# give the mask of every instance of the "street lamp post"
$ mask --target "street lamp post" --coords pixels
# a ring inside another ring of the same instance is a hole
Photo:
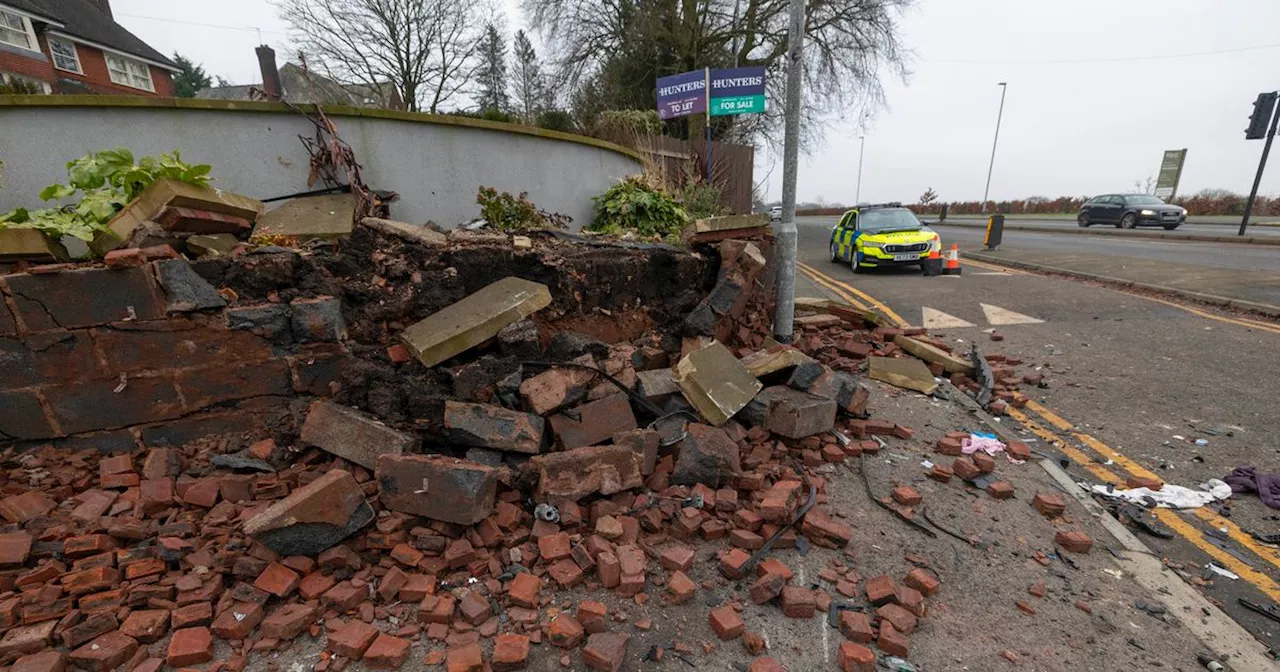
[[[855,205],[861,203],[860,194],[860,190],[864,151],[865,153],[865,135],[859,137],[861,142],[860,150],[855,201]]]
[[[988,198],[996,150],[998,142],[999,133],[1002,120],[1003,108],[1007,91],[1007,82],[1001,82],[997,84],[1002,88],[1001,99],[992,150],[984,196],[981,210],[984,215],[987,211]]]

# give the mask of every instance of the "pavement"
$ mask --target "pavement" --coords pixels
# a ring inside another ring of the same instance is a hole
[[[1273,322],[1088,283],[966,261],[963,276],[926,278],[916,270],[888,270],[855,276],[845,264],[831,264],[826,247],[831,218],[805,218],[798,222],[802,282],[797,293],[817,292],[874,307],[900,323],[926,326],[957,347],[978,346],[1022,357],[1045,373],[1046,383],[1024,410],[1012,410],[1008,421],[1039,450],[1059,456],[1074,479],[1090,483],[1120,483],[1132,476],[1150,476],[1193,488],[1210,478],[1221,478],[1237,466],[1253,466],[1264,472],[1280,472],[1280,420],[1273,401],[1280,392],[1279,326]],[[1280,623],[1243,608],[1239,597],[1264,605],[1280,602],[1280,549],[1254,540],[1249,533],[1280,533],[1280,512],[1266,508],[1254,495],[1240,494],[1218,512],[1207,507],[1183,512],[1160,510],[1158,519],[1174,532],[1172,540],[1141,536],[1171,571],[1182,575],[1267,647],[1280,647]],[[1280,260],[1252,253],[1252,247],[1127,241],[1108,253],[1095,246],[1092,251],[1109,259],[1111,276],[1137,267],[1133,260],[1261,273],[1280,270]],[[1085,256],[1073,248],[1091,237],[1020,233],[1007,237],[1000,254],[1062,254]],[[940,227],[945,246],[954,241],[963,249],[975,247],[976,232]],[[1210,561],[1240,576],[1236,581],[1205,570]],[[1212,273],[1203,273],[1194,289],[1221,282]],[[1250,289],[1239,281],[1228,289],[1241,294]]]
[[[1240,217],[1216,217],[1192,217],[1183,225],[1173,231],[1166,231],[1160,227],[1140,227],[1137,231],[1174,237],[1207,236],[1238,237]],[[1048,230],[1068,230],[1077,233],[1081,230],[1074,215],[1040,216],[1028,216],[1006,215],[1005,225]],[[1271,217],[1251,218],[1245,237],[1280,239],[1280,218]],[[951,223],[986,226],[988,216],[952,215],[946,220]],[[1118,231],[1114,226],[1095,225],[1083,230],[1092,233]],[[924,217],[932,221],[937,217]]]

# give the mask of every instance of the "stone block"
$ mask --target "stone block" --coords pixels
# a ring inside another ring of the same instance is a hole
[[[493,512],[499,472],[496,468],[477,463],[439,455],[408,455],[388,454],[380,457],[376,465],[376,476],[383,505],[393,510],[461,525],[472,525],[486,518]]]
[[[350,193],[332,194],[291,199],[262,214],[253,230],[252,237],[282,236],[300,242],[329,239],[350,235],[353,229],[353,220],[357,197]]]
[[[648,429],[632,429],[613,435],[613,444],[628,447],[640,457],[641,463],[641,473],[645,476],[652,474],[656,466],[660,441],[660,434],[656,430]]]
[[[504,328],[551,304],[550,290],[544,285],[511,276],[491,284],[413,325],[400,334],[400,341],[426,366],[433,366],[492,338]]]
[[[510,410],[496,405],[464,403],[448,400],[445,402],[444,425],[453,443],[519,453],[534,454],[541,452],[546,421],[541,416]]]
[[[591,446],[536,456],[530,461],[538,476],[537,490],[539,501],[548,500],[559,503],[578,499],[596,493],[607,496],[638,487],[643,483],[639,456],[629,448],[620,446]]]
[[[155,262],[156,277],[166,297],[166,311],[172,313],[189,312],[223,308],[227,301],[218,293],[216,289],[194,271],[185,259],[168,259]]]
[[[292,341],[291,320],[289,305],[273,303],[267,303],[258,305],[238,306],[227,309],[224,314],[228,329],[248,331],[266,340],[277,343],[288,343]]]
[[[295,298],[290,304],[292,338],[299,342],[333,342],[345,339],[347,331],[341,310],[341,303],[337,298],[326,296],[312,298]]]
[[[680,450],[671,479],[672,484],[690,486],[701,483],[715,489],[730,483],[741,471],[738,445],[720,428],[695,423],[687,426],[688,436],[679,443]]]
[[[375,468],[379,456],[386,454],[401,454],[417,447],[418,442],[416,438],[393,429],[358,411],[329,401],[320,400],[312,403],[302,429],[300,438],[303,443],[316,446],[326,451],[371,470]]]
[[[718,426],[723,424],[751,401],[763,386],[737,358],[724,346],[717,342],[713,342],[682,357],[675,369],[675,382],[683,394],[709,424]]]
[[[868,375],[872,379],[882,381],[901,388],[917,391],[927,395],[932,395],[937,388],[937,384],[932,373],[922,361],[912,358],[870,357]]]
[[[334,469],[295,491],[245,522],[243,531],[281,555],[300,555],[313,556],[331,547],[373,520],[374,512],[366,500],[360,485],[349,472]]]

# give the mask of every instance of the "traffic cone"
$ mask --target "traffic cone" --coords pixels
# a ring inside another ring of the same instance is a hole
[[[947,255],[944,267],[942,271],[943,275],[961,275],[962,271],[959,262],[958,249],[958,245],[953,243]]]
[[[923,274],[928,277],[939,276],[942,271],[942,262],[940,250],[931,248],[927,259],[922,265]]]

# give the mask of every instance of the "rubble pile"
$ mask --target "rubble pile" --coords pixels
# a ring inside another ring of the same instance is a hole
[[[399,669],[410,657],[457,672],[524,669],[537,647],[554,651],[562,665],[617,672],[628,654],[628,616],[607,602],[689,604],[709,587],[733,584],[736,598],[707,610],[708,623],[719,640],[738,640],[755,659],[750,670],[784,669],[739,614],[746,609],[771,610],[797,620],[838,613],[840,670],[875,670],[876,653],[902,658],[941,581],[927,569],[863,578],[856,568],[847,513],[828,505],[826,467],[881,450],[884,440],[911,441],[913,430],[869,413],[867,377],[922,391],[944,374],[961,388],[982,388],[973,366],[921,329],[887,328],[877,315],[830,301],[800,300],[796,347],[770,341],[771,278],[767,232],[722,240],[702,249],[711,265],[685,253],[593,261],[601,277],[564,278],[547,255],[596,255],[590,245],[539,240],[543,255],[492,252],[507,243],[462,234],[436,239],[392,222],[371,221],[336,246],[324,242],[304,256],[262,254],[206,260],[193,267],[230,302],[289,301],[320,293],[341,298],[351,360],[326,394],[291,402],[298,425],[263,437],[250,432],[104,455],[45,446],[6,450],[0,513],[0,661],[16,672],[180,668],[202,665],[234,672],[310,641],[324,646],[313,669],[337,672],[356,660],[373,669]],[[937,452],[958,458],[935,472],[967,479],[1000,499],[1013,493],[985,452],[962,455],[960,435],[939,441]],[[773,552],[811,545],[839,552],[819,578],[828,588],[802,584]],[[998,404],[1025,405],[1012,359],[988,354]],[[625,274],[637,263],[669,266],[672,287],[637,287]],[[884,502],[908,516],[921,499],[912,487],[900,486]],[[1080,532],[1061,532],[1059,544],[1086,553],[1090,540]],[[691,641],[647,655],[689,655]],[[1047,514],[1062,507],[1043,495],[1035,506]],[[270,335],[269,313],[248,328]],[[692,273],[709,290],[677,285]],[[609,286],[584,297],[582,282]]]

